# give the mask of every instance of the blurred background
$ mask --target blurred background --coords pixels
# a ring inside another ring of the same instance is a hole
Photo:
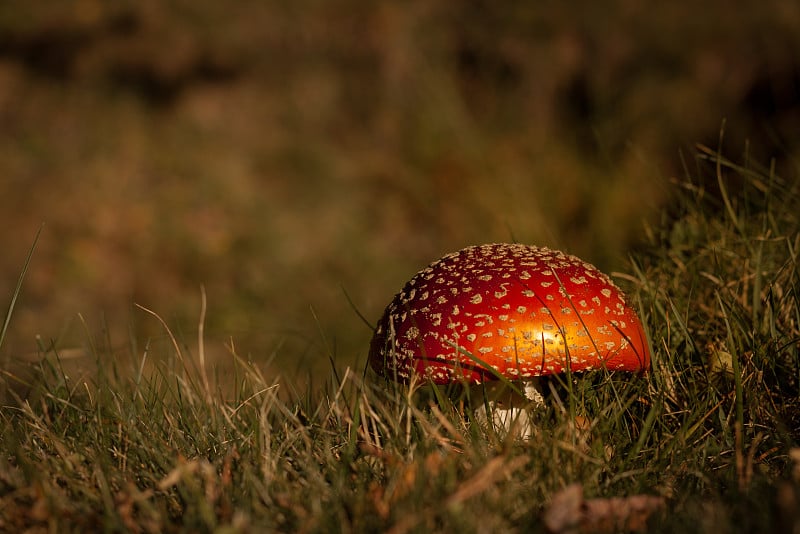
[[[225,345],[289,378],[331,365],[363,365],[371,333],[353,307],[374,323],[401,285],[420,268],[445,253],[479,242],[514,241],[557,247],[579,255],[607,271],[626,269],[627,254],[646,238],[647,224],[657,224],[674,188],[670,179],[694,172],[696,142],[716,148],[725,119],[724,153],[735,159],[750,158],[796,172],[800,150],[800,2],[767,0],[735,8],[723,1],[650,3],[633,0],[546,2],[294,0],[218,2],[208,0],[134,1],[77,0],[42,2],[5,1],[0,4],[0,300],[4,312],[37,229],[45,223],[1,356],[8,361],[52,344],[66,351],[94,340],[114,357],[143,354],[148,340],[166,339],[158,322],[133,303],[155,310],[189,346],[196,340],[201,285],[208,295],[207,352],[220,363],[230,358]]]

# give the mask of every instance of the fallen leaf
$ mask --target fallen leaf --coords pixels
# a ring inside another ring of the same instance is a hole
[[[665,507],[665,499],[659,496],[647,495],[635,495],[627,497],[584,499],[582,485],[572,484],[554,495],[550,505],[545,512],[543,519],[547,530],[554,534],[633,532],[643,532],[647,530],[647,522],[651,515]]]

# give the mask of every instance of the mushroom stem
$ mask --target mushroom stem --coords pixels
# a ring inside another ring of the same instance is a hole
[[[540,379],[534,378],[526,381],[511,382],[517,389],[516,391],[503,382],[499,381],[492,381],[471,386],[470,391],[472,405],[476,407],[476,414],[477,420],[484,424],[490,424],[498,431],[508,436],[509,432],[522,439],[530,439],[533,435],[534,425],[530,415],[530,410],[545,404]]]

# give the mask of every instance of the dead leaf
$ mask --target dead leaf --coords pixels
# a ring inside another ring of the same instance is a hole
[[[646,532],[647,522],[651,515],[665,507],[665,499],[659,496],[647,495],[635,495],[627,497],[584,499],[582,485],[572,484],[555,495],[543,518],[547,530],[554,534],[637,532]]]

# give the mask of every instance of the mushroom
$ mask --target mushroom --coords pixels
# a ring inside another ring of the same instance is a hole
[[[389,304],[377,326],[370,347],[369,364],[378,375],[406,383],[416,375],[436,384],[462,383],[471,386],[470,399],[480,418],[489,418],[508,433],[515,420],[520,437],[529,437],[532,430],[526,408],[543,404],[544,399],[538,377],[567,371],[578,372],[596,369],[642,371],[649,369],[650,354],[641,322],[621,291],[605,274],[579,258],[546,248],[514,244],[487,244],[468,247],[437,260],[411,278]]]

